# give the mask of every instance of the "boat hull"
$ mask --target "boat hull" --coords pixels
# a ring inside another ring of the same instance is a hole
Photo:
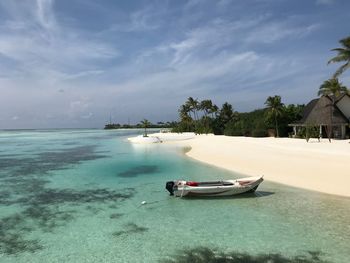
[[[247,178],[235,180],[222,181],[222,185],[210,185],[210,182],[204,183],[201,185],[200,181],[196,186],[187,185],[187,181],[178,181],[174,182],[173,194],[178,197],[202,197],[225,196],[231,196],[255,191],[263,180],[263,177],[254,177],[250,178]]]

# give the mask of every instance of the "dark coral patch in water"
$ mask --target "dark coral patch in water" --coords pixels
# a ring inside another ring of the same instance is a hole
[[[33,160],[32,158],[20,157],[12,157],[9,155],[2,155],[4,156],[0,156],[0,169],[2,170],[11,168],[15,168],[15,169],[26,163],[28,163]]]
[[[125,230],[118,231],[114,232],[113,233],[112,235],[116,237],[120,237],[119,236],[132,234],[141,233],[148,231],[148,228],[136,225],[135,223],[129,223],[124,226]]]
[[[102,202],[124,200],[133,197],[133,189],[128,188],[123,190],[123,194],[118,192],[106,189],[98,189],[78,191],[70,189],[44,189],[42,192],[33,194],[28,196],[28,203],[40,205],[47,205],[67,203],[81,203]]]
[[[8,191],[0,191],[0,204],[4,205],[8,205],[12,203],[10,203],[11,193]]]
[[[37,240],[29,240],[24,238],[22,234],[24,232],[29,232],[33,229],[24,225],[22,215],[17,214],[4,218],[0,220],[0,254],[16,254],[22,252],[34,252],[42,248],[42,247]]]
[[[143,174],[151,174],[159,172],[159,170],[158,166],[154,165],[141,165],[143,166],[138,166],[131,168],[126,171],[118,173],[119,178],[120,177],[125,177],[127,178],[132,177],[136,177]]]
[[[110,219],[118,219],[124,215],[121,213],[114,213],[110,215]]]
[[[85,207],[86,210],[90,212],[94,215],[95,215],[104,210],[104,209],[98,206],[89,205]]]
[[[1,188],[6,189],[5,191],[9,191],[12,195],[7,195],[6,198],[2,199],[0,197],[0,204],[15,204],[22,203],[22,198],[18,198],[18,196],[25,196],[28,194],[37,193],[43,191],[45,185],[48,181],[41,178],[37,178],[33,176],[23,177],[12,177],[6,178],[1,180]]]
[[[38,206],[31,206],[21,213],[24,221],[29,218],[33,220],[36,225],[44,232],[52,232],[56,227],[63,226],[69,221],[73,219],[74,217],[75,210],[61,211],[58,207]]]
[[[90,189],[79,191],[68,189],[47,189],[42,185],[34,192],[25,196],[12,201],[13,204],[22,205],[25,209],[21,212],[5,218],[0,219],[0,253],[9,254],[15,254],[23,252],[33,252],[42,248],[38,240],[28,240],[24,237],[33,230],[40,230],[46,232],[52,232],[55,228],[63,226],[73,219],[76,211],[71,209],[62,209],[60,205],[65,204],[76,206],[76,205],[87,204],[105,203],[110,202],[115,203],[133,197],[134,193],[134,188],[128,188],[120,190],[122,193],[113,190],[103,189]],[[130,232],[141,230],[130,226],[129,227]]]
[[[37,153],[30,157],[8,157],[0,158],[0,169],[11,169],[11,176],[24,176],[30,174],[45,174],[50,171],[54,170],[58,170],[67,168],[67,166],[77,164],[86,161],[98,159],[107,157],[106,155],[100,154],[103,152],[96,152],[96,146],[92,145],[85,146],[81,146],[53,151],[43,152]]]
[[[4,218],[0,219],[0,253],[7,254],[16,254],[24,252],[34,252],[43,248],[39,241],[39,240],[25,238],[26,234],[38,229],[39,229],[45,232],[52,232],[56,227],[63,226],[69,221],[73,219],[73,215],[74,211],[71,210],[67,211],[61,211],[58,207],[40,206],[31,206],[21,212]]]
[[[177,253],[177,255],[172,258],[162,260],[159,262],[168,263],[186,263],[190,262],[201,263],[331,263],[322,259],[321,258],[321,252],[314,252],[310,251],[305,255],[299,255],[292,257],[287,257],[280,254],[263,254],[253,255],[246,253],[234,252],[226,253],[205,247],[198,247],[198,248],[182,250]]]
[[[92,207],[98,208],[97,204],[105,203],[109,205],[117,206],[121,202],[128,198],[132,198],[135,192],[133,188],[122,189],[117,191],[104,188],[97,189],[93,188],[84,190],[66,189],[53,189],[45,187],[49,181],[47,179],[51,171],[66,169],[73,165],[83,162],[107,157],[103,151],[96,151],[97,146],[91,145],[86,146],[80,146],[54,150],[45,152],[39,152],[40,148],[27,155],[12,155],[2,154],[0,157],[0,205],[16,205],[24,209],[16,214],[0,218],[0,254],[17,254],[23,252],[33,252],[43,248],[39,241],[27,238],[30,233],[34,231],[53,232],[57,227],[61,227],[73,220],[76,213],[75,207],[81,205],[88,205]]]

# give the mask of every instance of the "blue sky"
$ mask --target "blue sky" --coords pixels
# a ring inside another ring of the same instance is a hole
[[[337,66],[327,65],[327,61],[335,54],[329,50],[339,46],[338,41],[349,35],[350,0],[221,0],[125,1],[103,0],[0,0],[0,128],[52,128],[75,127],[102,127],[112,113],[113,122],[126,123],[129,118],[133,124],[145,118],[154,122],[177,120],[177,108],[190,96],[200,99],[210,98],[219,106],[227,100],[237,111],[248,111],[263,107],[267,96],[281,94],[283,103],[306,103],[316,96],[318,88],[323,81],[331,77]],[[350,72],[345,72],[341,78],[343,83],[350,87]]]

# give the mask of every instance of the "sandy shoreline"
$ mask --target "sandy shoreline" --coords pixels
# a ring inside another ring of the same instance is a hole
[[[308,143],[304,140],[300,139],[278,138],[258,138],[236,137],[205,135],[201,135],[185,142],[192,148],[186,155],[197,160],[216,166],[240,173],[253,176],[264,175],[264,179],[288,185],[326,193],[350,197],[350,145],[347,140],[332,141],[330,144],[327,140],[322,140],[320,143],[316,140],[312,140]]]

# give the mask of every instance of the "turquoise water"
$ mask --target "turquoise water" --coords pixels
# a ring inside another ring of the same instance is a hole
[[[303,190],[266,182],[260,186],[257,193],[235,198],[205,199],[182,199],[169,196],[164,188],[166,180],[181,179],[203,180],[239,177],[239,175],[194,161],[184,155],[185,149],[171,145],[132,145],[125,139],[140,131],[65,130],[43,131],[0,131],[0,262],[185,262],[198,255],[205,263],[210,251],[235,256],[270,258],[282,258],[284,261],[249,261],[257,262],[292,262],[303,257],[304,262],[347,262],[350,249],[350,199]],[[141,201],[147,201],[147,205],[141,205]],[[243,260],[224,262],[248,262]]]

